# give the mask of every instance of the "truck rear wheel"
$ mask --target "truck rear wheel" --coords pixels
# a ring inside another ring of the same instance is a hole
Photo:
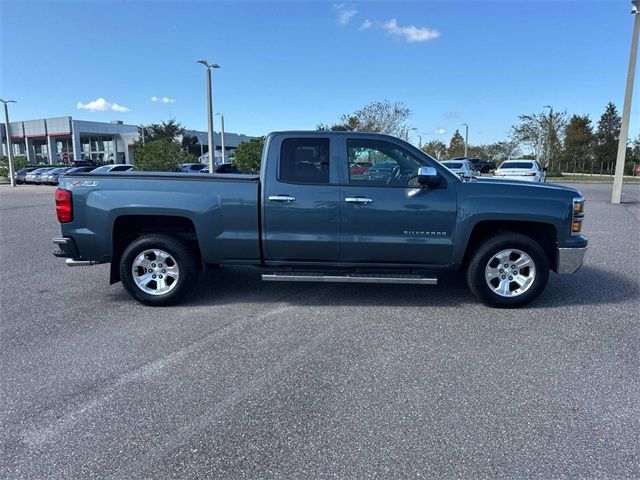
[[[506,232],[498,234],[487,239],[476,249],[472,256],[466,272],[467,284],[472,292],[490,306],[505,308],[515,308],[523,306],[537,298],[544,289],[547,283],[549,274],[549,261],[542,247],[534,240],[527,236],[515,233]]]
[[[149,234],[138,238],[131,242],[124,250],[120,263],[120,276],[123,284],[128,293],[135,299],[147,305],[154,306],[164,306],[179,303],[197,282],[199,270],[199,265],[193,251],[183,242],[171,236],[159,234]]]

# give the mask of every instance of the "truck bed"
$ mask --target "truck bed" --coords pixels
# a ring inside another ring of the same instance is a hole
[[[118,227],[121,222],[146,222],[150,216],[170,217],[189,222],[193,225],[203,261],[207,263],[234,262],[251,264],[260,262],[258,193],[259,189],[259,176],[239,174],[194,174],[171,172],[132,172],[93,174],[89,172],[60,178],[60,187],[72,191],[73,221],[61,225],[63,236],[72,237],[83,257],[89,260],[106,261],[105,252],[113,252],[113,242],[118,240],[119,232]]]

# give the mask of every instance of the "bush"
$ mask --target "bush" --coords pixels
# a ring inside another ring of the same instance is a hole
[[[233,164],[240,172],[247,173],[258,173],[260,170],[261,159],[265,138],[264,136],[240,144],[236,149],[234,153]]]
[[[133,169],[143,171],[173,171],[179,163],[193,163],[197,161],[196,157],[183,152],[180,145],[168,140],[164,139],[145,143],[144,145],[137,145],[134,150],[135,164]]]
[[[14,172],[15,172],[29,165],[29,163],[26,156],[14,156]],[[0,177],[9,177],[9,168],[8,157],[2,156],[0,159]]]

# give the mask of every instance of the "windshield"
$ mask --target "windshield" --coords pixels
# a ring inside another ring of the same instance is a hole
[[[92,169],[92,173],[96,173],[107,172],[112,168],[113,168],[113,165],[104,165],[102,166],[97,168],[93,170]]]
[[[498,168],[503,169],[532,169],[533,167],[533,163],[531,162],[505,162]]]
[[[460,162],[442,162],[442,166],[443,165],[450,169],[459,169],[463,168],[463,164]]]

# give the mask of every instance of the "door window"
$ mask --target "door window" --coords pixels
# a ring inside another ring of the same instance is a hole
[[[297,184],[329,184],[330,155],[329,151],[330,140],[327,138],[291,138],[283,141],[281,145],[278,179],[282,182]]]
[[[404,187],[416,183],[418,169],[425,164],[399,147],[391,143],[379,140],[353,139],[347,141],[349,169],[349,184],[361,186],[377,186]]]

